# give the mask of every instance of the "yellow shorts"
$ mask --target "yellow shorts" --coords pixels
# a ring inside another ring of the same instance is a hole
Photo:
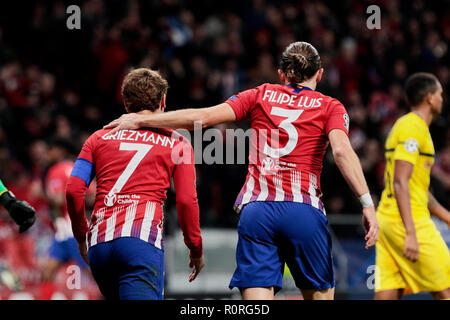
[[[438,292],[450,287],[450,252],[440,233],[433,222],[430,218],[417,219],[415,221],[416,232],[419,244],[419,259],[414,263],[403,256],[404,246],[405,230],[402,221],[394,217],[389,217],[377,213],[378,221],[380,225],[380,231],[379,238],[376,247],[375,291],[380,291],[392,289],[404,289],[404,294],[413,293],[417,293],[422,291],[431,292]]]

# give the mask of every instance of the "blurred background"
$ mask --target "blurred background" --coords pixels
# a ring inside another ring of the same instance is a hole
[[[316,90],[341,100],[350,114],[350,140],[359,156],[374,199],[378,200],[383,187],[384,141],[394,121],[409,110],[402,89],[407,76],[416,71],[432,72],[439,78],[444,90],[444,112],[430,127],[436,150],[436,162],[432,170],[432,192],[447,209],[450,204],[450,112],[448,96],[450,88],[450,1],[395,0],[383,1],[299,1],[243,0],[238,1],[178,0],[88,0],[78,1],[2,1],[0,5],[0,177],[8,188],[37,209],[38,221],[25,235],[17,234],[15,226],[3,210],[0,217],[0,299],[37,298],[40,278],[39,269],[47,254],[54,230],[45,189],[45,174],[52,163],[50,141],[56,137],[73,143],[73,159],[88,136],[124,112],[119,87],[125,74],[133,67],[148,67],[159,70],[170,86],[167,98],[168,110],[190,107],[205,107],[223,102],[231,95],[266,82],[278,83],[277,68],[280,55],[288,44],[298,40],[311,42],[319,51],[326,71]],[[180,235],[175,210],[173,193],[169,193],[166,205],[166,298],[240,298],[239,291],[227,289],[235,265],[234,257],[238,216],[231,207],[246,177],[246,165],[201,165],[197,166],[197,185],[207,267],[195,282],[188,284],[188,254]],[[359,203],[347,186],[334,163],[331,153],[326,153],[322,177],[323,197],[333,235],[337,285],[336,290],[338,299],[364,299],[373,297],[368,282],[373,274],[374,250],[364,250]],[[67,275],[63,267],[57,275],[54,299],[101,299],[94,282],[84,272],[81,289],[69,289],[66,282]],[[73,3],[81,7],[81,30],[68,30],[66,8]],[[373,3],[381,8],[381,29],[368,30],[366,8]],[[300,298],[288,274],[279,299]],[[436,221],[446,241],[450,244],[448,227]],[[221,128],[249,128],[248,122],[219,127]]]

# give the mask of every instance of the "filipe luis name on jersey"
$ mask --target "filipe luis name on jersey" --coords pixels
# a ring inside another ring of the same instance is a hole
[[[148,131],[125,130],[121,130],[109,136],[108,133],[104,134],[102,137],[103,140],[119,140],[124,141],[145,142],[149,142],[154,144],[158,144],[164,147],[168,147],[173,148],[176,140],[170,137],[161,135]]]
[[[300,96],[296,95],[297,94],[292,95],[272,90],[265,90],[262,100],[283,105],[295,106],[299,107],[310,108],[317,108],[321,106],[322,102],[322,98],[312,98],[304,95]]]

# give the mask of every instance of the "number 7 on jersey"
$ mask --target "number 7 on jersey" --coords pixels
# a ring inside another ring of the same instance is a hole
[[[136,169],[139,164],[144,158],[151,149],[152,149],[153,145],[150,145],[138,143],[128,143],[122,142],[120,145],[119,150],[128,151],[137,151],[128,164],[125,169],[119,177],[112,188],[106,196],[104,202],[106,206],[113,206],[115,198],[115,194],[120,192],[129,179]]]

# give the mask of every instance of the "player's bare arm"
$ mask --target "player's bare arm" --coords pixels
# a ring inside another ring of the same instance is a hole
[[[429,199],[428,202],[428,208],[431,214],[435,216],[446,223],[449,227],[450,229],[450,212],[439,203],[432,194],[431,192],[428,192]]]
[[[344,178],[356,196],[360,198],[364,195],[368,195],[369,191],[359,160],[351,145],[347,135],[343,130],[335,129],[330,131],[328,136],[331,146],[334,158],[337,165]],[[366,249],[374,245],[378,239],[379,229],[378,222],[376,218],[375,209],[372,202],[372,205],[368,204],[367,206],[363,205],[363,222],[366,233],[365,237],[366,243]]]
[[[189,276],[189,282],[191,282],[196,279],[196,278],[205,265],[204,259],[202,255],[201,257],[197,258],[190,257],[190,260],[189,267],[194,269],[193,270]]]
[[[406,234],[405,237],[405,242],[404,253],[405,257],[412,261],[417,261],[419,254],[419,244],[417,239],[415,225],[412,216],[410,201],[409,180],[412,174],[414,166],[409,162],[402,160],[395,160],[395,166],[393,182],[393,188],[397,204],[405,229]]]
[[[174,129],[185,129],[190,130],[194,129],[194,123],[198,122],[203,128],[216,125],[222,123],[236,121],[236,116],[230,105],[226,103],[222,103],[218,105],[210,107],[197,109],[186,109],[149,115],[143,115],[135,113],[124,114],[119,118],[104,126],[105,129],[109,128],[113,128],[109,134],[112,134],[117,131],[127,129],[131,130],[146,127],[150,127]]]

